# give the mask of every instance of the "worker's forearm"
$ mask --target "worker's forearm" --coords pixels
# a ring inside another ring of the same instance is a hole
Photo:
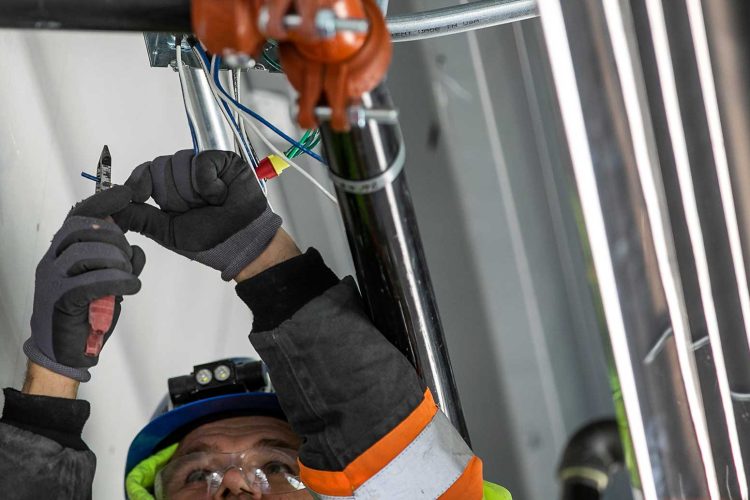
[[[290,235],[280,228],[279,230],[269,245],[263,253],[249,265],[238,274],[234,279],[238,283],[245,281],[281,263],[300,255],[302,254]]]
[[[30,361],[28,361],[26,377],[22,390],[24,394],[54,397],[70,399],[76,399],[79,385],[78,381],[60,375]]]
[[[77,399],[78,381],[60,375],[30,361],[22,392],[9,388],[4,389],[5,403],[0,423],[26,432],[24,439],[36,443],[40,438],[55,441],[63,447],[87,452],[81,456],[67,455],[69,459],[77,464],[85,462],[84,471],[85,481],[90,485],[90,479],[93,475],[94,459],[81,437],[83,427],[90,414],[90,404],[86,401]],[[3,434],[14,433],[12,429],[0,427],[0,442]],[[45,459],[50,463],[61,458],[56,456]],[[71,465],[69,469],[75,469],[78,465]],[[0,465],[4,458],[0,457]],[[56,469],[53,465],[48,469]],[[48,445],[44,449],[50,450]]]

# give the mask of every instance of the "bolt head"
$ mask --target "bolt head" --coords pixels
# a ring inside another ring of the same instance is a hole
[[[336,13],[330,9],[322,9],[317,12],[315,23],[321,37],[324,38],[332,38],[336,36],[337,32],[336,22],[337,18]]]

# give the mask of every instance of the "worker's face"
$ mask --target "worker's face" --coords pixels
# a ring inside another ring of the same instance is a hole
[[[229,454],[242,453],[243,469],[257,467],[272,472],[281,471],[297,477],[299,472],[296,460],[301,440],[292,430],[288,423],[272,417],[254,416],[231,418],[209,423],[195,429],[182,440],[174,457],[171,462],[189,460],[194,456],[208,453]],[[218,490],[209,495],[209,499],[260,499],[295,500],[313,498],[305,491],[297,491],[281,494],[264,493],[252,480],[248,482],[246,473],[235,467],[229,467],[223,474]],[[206,489],[196,488],[190,488],[169,496],[169,500],[203,500],[207,498]]]

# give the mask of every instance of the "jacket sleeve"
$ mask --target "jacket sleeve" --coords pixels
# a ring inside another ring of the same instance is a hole
[[[82,428],[89,415],[89,407],[87,402],[39,396],[30,396],[11,389],[5,389],[5,405],[0,425],[0,491],[12,493],[12,498],[21,500],[47,498],[71,500],[90,499],[92,495],[92,487],[96,458],[81,439]]]
[[[304,483],[324,499],[355,498],[421,498],[482,499],[482,465],[434,402],[406,358],[388,342],[372,324],[365,313],[354,281],[350,278],[340,281],[328,277],[328,285],[293,312],[288,310],[273,321],[266,318],[249,292],[256,284],[250,284],[238,292],[256,315],[256,327],[259,313],[264,329],[254,328],[249,339],[268,366],[283,408],[294,430],[304,438],[300,452],[301,477]],[[255,288],[254,295],[263,295],[266,302],[286,301],[273,290]],[[266,273],[277,273],[276,283],[283,282],[284,264]],[[324,266],[318,255],[316,263],[311,263],[305,275],[314,275],[313,267]]]

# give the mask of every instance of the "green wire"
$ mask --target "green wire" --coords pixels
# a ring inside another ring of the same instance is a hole
[[[278,72],[283,72],[283,70],[279,64],[275,61],[274,61],[264,53],[262,56],[265,63],[266,62],[273,69]]]
[[[312,130],[307,130],[304,134],[300,140],[300,144],[309,149],[314,147],[318,145],[320,141],[320,135],[318,129]],[[294,146],[285,151],[285,156],[290,159],[298,158],[303,152],[302,150]]]
[[[264,48],[262,53],[262,57],[263,61],[267,63],[274,70],[278,72],[284,72],[279,61],[273,59],[269,56]],[[268,46],[275,48],[278,47],[278,42],[271,40],[268,41]]]
[[[293,146],[288,149],[285,153],[285,157],[292,159],[297,157],[299,153],[299,148]],[[306,143],[308,139],[310,131],[308,129],[302,137],[299,142],[306,147]]]

